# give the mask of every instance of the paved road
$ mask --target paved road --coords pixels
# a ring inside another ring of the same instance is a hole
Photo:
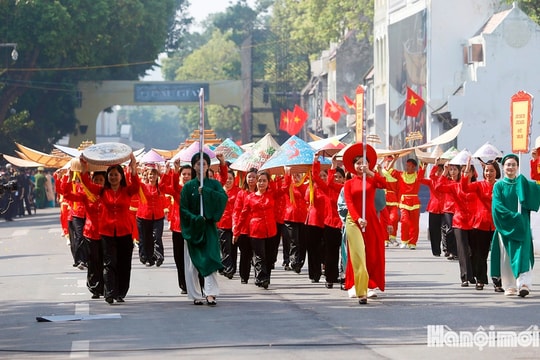
[[[131,288],[124,304],[110,306],[102,300],[91,300],[85,285],[85,274],[73,267],[69,250],[60,234],[57,209],[40,210],[37,215],[7,223],[0,219],[0,358],[13,359],[127,358],[132,359],[175,359],[179,357],[205,359],[353,359],[419,359],[426,358],[449,359],[476,358],[481,359],[536,358],[540,347],[537,329],[531,346],[495,347],[491,344],[480,350],[477,346],[456,348],[428,346],[428,329],[441,330],[430,325],[445,325],[445,340],[450,341],[451,332],[469,332],[477,337],[478,346],[483,331],[494,339],[499,331],[523,332],[531,326],[540,325],[539,298],[534,292],[528,298],[508,297],[493,292],[490,286],[479,292],[472,287],[460,288],[458,263],[432,256],[424,233],[416,251],[393,248],[387,249],[387,291],[364,307],[339,289],[326,290],[323,282],[316,284],[309,283],[306,268],[300,275],[282,270],[280,266],[274,272],[269,290],[260,289],[251,284],[241,285],[238,276],[231,280],[220,278],[221,292],[217,307],[195,306],[179,293],[173,261],[170,234],[165,235],[166,260],[161,268],[144,268],[134,257]],[[77,315],[84,321],[36,322],[36,316]],[[535,279],[540,279],[539,271],[535,270]],[[90,319],[99,315],[104,319]]]

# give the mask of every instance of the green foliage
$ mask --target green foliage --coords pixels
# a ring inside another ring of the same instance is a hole
[[[62,0],[48,1],[26,0],[6,0],[0,2],[0,41],[17,43],[19,58],[15,63],[6,58],[11,49],[0,48],[0,81],[4,84],[0,89],[0,132],[10,139],[17,140],[39,148],[50,148],[55,141],[75,128],[76,122],[73,110],[78,102],[76,88],[77,82],[83,80],[136,80],[152,67],[159,53],[170,50],[180,42],[174,36],[180,36],[191,19],[177,17],[175,12],[184,10],[188,0]],[[17,114],[27,114],[27,131],[22,131],[17,119],[10,120],[13,108]],[[7,152],[14,147],[12,143],[2,142],[0,151]]]
[[[521,1],[517,1],[518,5],[518,7],[526,13],[535,23],[540,24],[540,0],[519,0]],[[511,4],[516,1],[514,0],[506,0],[507,4]]]
[[[215,30],[207,43],[184,58],[183,63],[176,71],[175,81],[195,81],[199,80],[208,81],[235,80],[240,79],[240,56],[238,48],[233,41],[229,40],[229,34],[223,34],[219,30]],[[239,138],[241,121],[240,110],[236,108],[226,108],[222,106],[208,104],[205,109],[207,117],[207,123],[215,132],[218,137],[235,139]],[[198,105],[189,105],[181,107],[180,120],[189,131],[189,134],[198,127],[200,115]]]

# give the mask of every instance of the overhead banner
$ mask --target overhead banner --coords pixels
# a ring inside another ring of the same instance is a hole
[[[365,91],[362,85],[357,87],[355,96],[356,108],[356,142],[363,142],[364,115],[364,101]]]
[[[512,153],[527,153],[529,150],[532,114],[532,108],[533,96],[524,91],[519,91],[511,97],[511,114],[510,118],[511,124],[512,148]]]

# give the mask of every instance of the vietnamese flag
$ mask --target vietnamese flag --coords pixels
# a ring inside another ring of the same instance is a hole
[[[422,109],[425,103],[423,99],[411,89],[412,88],[407,87],[407,95],[405,107],[405,115],[408,116],[413,117],[417,117],[419,113]]]
[[[292,137],[292,135],[296,135],[300,131],[307,120],[308,118],[308,113],[300,107],[296,104],[292,113],[292,117],[289,118],[289,125],[287,133],[288,132]]]
[[[336,123],[340,120],[341,114],[346,113],[346,111],[342,106],[331,100],[327,100],[325,103],[323,113],[324,116],[332,119]]]
[[[355,101],[350,98],[346,95],[343,95],[344,100],[348,107],[352,109],[354,109],[356,108],[356,104]]]
[[[282,110],[280,110],[281,115],[280,116],[280,120],[279,129],[284,131],[288,132],[289,120],[289,118],[286,112]]]

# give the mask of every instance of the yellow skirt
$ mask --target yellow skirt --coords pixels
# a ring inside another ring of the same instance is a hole
[[[348,256],[348,260],[351,264],[353,272],[355,289],[357,297],[363,297],[367,295],[368,288],[369,276],[366,265],[366,255],[363,235],[357,222],[356,224],[349,215],[347,215],[346,222],[346,234],[349,253]]]

